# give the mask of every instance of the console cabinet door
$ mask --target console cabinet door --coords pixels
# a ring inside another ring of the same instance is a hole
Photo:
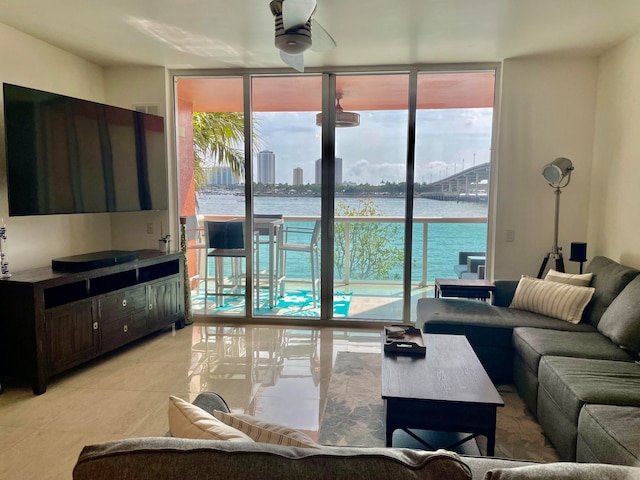
[[[149,330],[151,331],[163,328],[181,319],[183,314],[182,305],[182,297],[181,280],[176,277],[168,280],[152,283],[148,285],[148,314],[147,318]]]
[[[100,338],[93,300],[89,299],[46,310],[45,315],[45,327],[48,349],[49,361],[48,365],[49,375],[57,373],[96,356],[100,351]]]

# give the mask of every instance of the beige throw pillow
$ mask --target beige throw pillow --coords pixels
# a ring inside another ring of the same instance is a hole
[[[309,436],[297,430],[287,427],[259,420],[249,415],[239,414],[231,414],[219,411],[215,411],[214,416],[219,420],[230,426],[239,430],[247,435],[255,442],[268,443],[288,446],[308,448],[320,448],[321,445],[312,440]]]
[[[198,439],[223,440],[234,442],[254,442],[249,436],[217,419],[206,411],[184,400],[174,396],[170,396],[168,413],[169,421],[169,429],[172,436],[181,438]]]
[[[590,286],[593,274],[594,273],[576,274],[571,274],[557,271],[551,268],[545,277],[545,281],[551,281],[586,287]]]
[[[534,312],[563,320],[575,324],[580,322],[584,310],[593,295],[594,288],[577,286],[559,282],[547,281],[526,276],[522,276],[516,289],[510,308],[514,308]]]

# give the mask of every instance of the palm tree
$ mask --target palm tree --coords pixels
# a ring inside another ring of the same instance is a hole
[[[207,183],[206,179],[205,168],[216,165],[230,167],[235,176],[244,177],[244,114],[236,112],[193,112],[194,147],[194,175],[196,191],[201,191],[202,187]],[[256,124],[254,120],[253,146],[257,149],[261,141],[255,130]]]

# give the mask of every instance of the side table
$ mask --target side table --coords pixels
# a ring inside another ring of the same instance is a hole
[[[435,297],[456,297],[478,299],[485,301],[490,298],[491,292],[495,292],[495,284],[490,281],[482,279],[453,279],[435,278]]]

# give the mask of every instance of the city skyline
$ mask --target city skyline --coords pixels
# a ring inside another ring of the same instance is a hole
[[[416,120],[415,182],[430,183],[469,167],[490,161],[491,135],[493,119],[493,109],[489,108],[465,109],[418,110]],[[361,126],[336,129],[336,158],[342,158],[341,183],[372,184],[405,182],[406,176],[407,111],[361,111]],[[277,164],[275,170],[275,183],[290,183],[292,169],[298,167],[315,173],[315,163],[321,156],[321,128],[315,125],[315,112],[255,112],[256,130],[263,146],[277,156]]]

